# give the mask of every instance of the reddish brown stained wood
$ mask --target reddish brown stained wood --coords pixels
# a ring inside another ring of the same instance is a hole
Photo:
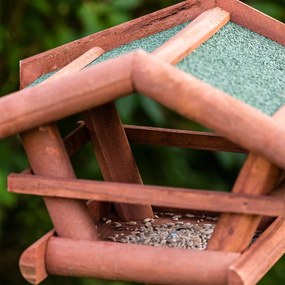
[[[247,151],[229,141],[223,137],[217,134],[210,132],[169,129],[144,126],[124,125],[124,129],[130,143],[139,144],[147,144],[164,146],[195,149],[204,150],[219,151],[238,152],[245,152]]]
[[[277,198],[285,200],[285,180],[284,180],[273,190],[275,191],[271,192],[270,196],[275,197],[279,197]],[[268,217],[263,217],[258,227],[258,229],[262,230],[264,231],[268,226],[272,224],[272,223],[275,219],[276,218]]]
[[[285,200],[273,197],[256,196],[244,194],[239,194],[215,191],[197,190],[181,188],[141,185],[121,183],[98,182],[87,180],[50,178],[28,175],[21,175],[14,174],[9,176],[8,183],[8,188],[10,192],[25,194],[32,194],[50,197],[60,197],[78,199],[89,199],[99,201],[104,201],[137,204],[150,204],[158,206],[162,206],[186,209],[211,211],[218,212],[225,212],[255,214],[260,214],[272,216],[285,215]]]
[[[254,216],[234,214],[222,214],[220,217],[212,237],[208,244],[208,249],[213,250],[219,250],[235,252],[242,252],[248,247],[257,228],[262,218],[261,216]],[[265,195],[271,192],[276,184],[281,172],[278,167],[265,160],[260,157],[250,154],[241,171],[233,189],[233,193],[243,193],[255,195]]]
[[[136,90],[162,104],[172,110],[185,117],[199,122],[218,133],[223,135],[231,141],[264,157],[285,169],[285,130],[282,124],[275,121],[270,117],[242,102],[237,100],[226,93],[215,88],[167,64],[161,62],[142,51],[138,51],[135,60],[133,75],[133,80]]]
[[[104,180],[109,181],[142,184],[142,181],[130,148],[129,144],[119,117],[114,104],[110,103],[88,111],[86,123],[92,143]],[[125,220],[142,219],[153,216],[151,206],[116,204],[115,205],[117,212],[121,218]],[[138,191],[135,188],[134,191]]]
[[[217,6],[218,6],[227,11],[231,13],[231,21],[232,21],[238,24],[256,32],[268,38],[281,44],[281,45],[285,45],[285,25],[277,20],[272,18],[269,16],[245,4],[240,1],[234,0],[216,0]]]
[[[17,132],[25,127],[60,118],[85,109],[91,106],[97,106],[111,101],[133,90],[133,81],[137,90],[175,111],[185,117],[196,120],[217,132],[222,134],[230,140],[271,160],[285,169],[285,162],[281,154],[285,153],[285,139],[283,126],[257,110],[233,98],[227,94],[203,82],[168,65],[156,60],[142,51],[138,51],[123,57],[105,62],[87,70],[81,71],[76,80],[72,75],[68,75],[59,82],[54,82],[44,85],[49,89],[36,87],[18,92],[0,99],[0,111],[7,107],[11,112],[0,112],[6,116],[1,118],[0,137]],[[26,96],[21,105],[21,109],[15,109],[15,102],[20,100]],[[104,80],[91,81],[95,73],[97,78],[103,75]],[[40,94],[47,96],[48,100],[38,100]],[[136,57],[136,61],[133,65],[136,70],[131,70],[133,57]],[[78,84],[82,90],[78,92],[77,88]],[[174,96],[179,92],[180,96]],[[60,103],[64,101],[64,107]],[[123,68],[125,72],[120,72]],[[52,103],[52,108],[48,105]]]
[[[75,174],[63,143],[55,123],[38,127],[21,134],[21,139],[33,171],[33,173],[58,177],[74,178]],[[45,197],[44,201],[56,231],[59,236],[74,238],[78,238],[90,240],[97,239],[97,233],[92,220],[83,201],[78,201],[69,199],[55,198],[49,198]],[[98,51],[100,54],[102,50],[92,49],[77,59],[75,63],[70,64],[53,76],[55,79],[63,77],[68,73],[75,72],[81,69],[93,60],[93,58],[98,56]],[[43,83],[38,87],[48,86],[48,83]],[[49,80],[53,83],[53,79]]]
[[[236,145],[219,135],[211,132],[205,132],[184,130],[160,128],[146,126],[124,125],[123,126],[127,137],[130,143],[137,144],[145,144],[165,146],[173,147],[186,148],[214,151],[239,152],[245,153],[247,151]],[[90,141],[89,134],[83,122],[82,125],[79,126],[66,137],[64,141],[67,151],[70,156],[77,151],[84,145]]]
[[[145,37],[196,18],[200,13],[215,6],[215,2],[213,0],[201,3],[201,1],[195,0],[189,0],[183,2],[150,14],[114,27],[69,43],[48,51],[39,54],[23,60],[20,63],[21,88],[25,87],[34,81],[35,79],[44,74],[61,68],[69,63],[94,46],[98,46],[107,51],[140,38]]]
[[[46,271],[46,264],[45,260],[46,256],[46,249],[49,238],[55,234],[54,230],[52,230],[46,234],[28,248],[24,251],[20,258],[19,265],[21,273],[28,282],[32,284],[38,284],[42,282],[48,275]]]
[[[277,261],[285,252],[285,224],[284,219],[280,217],[275,221],[271,225],[253,244],[250,248],[246,251],[230,266],[229,271],[229,285],[247,285],[256,284],[264,275]]]
[[[186,27],[152,53],[154,55],[160,60],[170,63],[175,64],[188,55],[198,47],[212,36],[226,24],[230,19],[230,14],[226,11],[218,7],[205,11],[196,18]]]
[[[72,167],[56,127],[52,125],[46,125],[22,134],[22,141],[30,163],[33,170],[33,173],[53,176],[70,177],[75,177]],[[83,202],[69,199],[46,197],[44,200],[57,233],[61,236],[86,239],[96,239],[96,231],[92,221]]]
[[[99,47],[93,47],[80,56],[69,63],[54,74],[42,82],[41,84],[48,83],[48,82],[58,80],[74,71],[79,71],[85,67],[97,58],[102,55],[105,51]]]
[[[100,64],[66,76],[58,80],[22,90],[0,98],[0,138],[1,138],[53,121],[57,120],[78,112],[109,102],[133,91],[133,87],[131,79],[132,65],[133,54],[129,54]]]
[[[262,219],[263,218],[260,216],[236,215],[226,214],[220,215],[220,217],[212,237],[208,244],[208,248],[212,250],[220,250],[238,252],[244,251],[249,245],[256,230]],[[266,195],[270,193],[278,183],[281,177],[283,171],[271,162],[251,153],[248,157],[237,179],[233,188],[233,193],[242,193],[256,195]],[[285,113],[284,107],[274,114],[274,120],[284,123]]]
[[[206,252],[169,248],[155,247],[97,241],[96,242],[80,241],[76,241],[67,239],[52,237],[49,242],[47,247],[46,260],[47,271],[51,274],[82,277],[93,277],[105,279],[133,281],[138,282],[172,284],[187,284],[192,283],[196,285],[202,285],[209,284],[209,277],[211,280],[211,284],[216,285],[227,284],[227,269],[239,256],[240,254],[219,252]]]

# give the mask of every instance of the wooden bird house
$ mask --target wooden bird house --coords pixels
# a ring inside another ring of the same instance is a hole
[[[20,174],[11,174],[8,178],[9,192],[42,196],[54,226],[52,230],[28,248],[21,256],[20,268],[24,278],[33,284],[38,284],[50,274],[132,281],[153,284],[176,284],[221,285],[256,284],[285,252],[284,192],[285,144],[285,99],[284,95],[285,63],[285,25],[236,0],[189,0],[20,61],[21,90],[0,99],[0,138],[19,133],[31,167]],[[248,156],[230,193],[205,190],[143,185],[129,142],[217,151],[248,152]],[[196,121],[213,131],[208,133],[195,131],[166,129],[149,126],[123,126],[113,101],[137,91],[188,119]],[[105,181],[77,180],[69,157],[89,141],[92,145]],[[56,121],[83,111],[85,120],[63,140],[56,126]],[[201,247],[189,236],[193,227],[204,234]],[[252,241],[258,227],[262,230],[261,236]],[[199,217],[193,215],[193,211],[199,211]],[[183,231],[183,243],[178,241]],[[157,231],[165,235],[157,237]]]

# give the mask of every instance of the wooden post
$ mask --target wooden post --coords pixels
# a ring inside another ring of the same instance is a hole
[[[75,175],[62,140],[55,124],[41,126],[21,134],[21,138],[32,168],[33,172],[37,174],[59,177],[75,178]],[[44,200],[58,236],[80,239],[92,240],[97,239],[97,234],[96,229],[88,212],[86,207],[83,202],[69,199],[55,198],[49,198],[45,197]],[[53,78],[59,78],[71,72],[75,72],[81,69],[89,63],[101,53],[101,49],[94,49],[81,56],[76,62],[70,64],[53,76]],[[44,83],[41,86],[48,84]]]
[[[110,103],[88,111],[86,123],[94,150],[104,178],[104,180],[109,181],[142,184],[142,181],[137,167],[121,121],[117,113],[114,103]],[[123,220],[141,220],[147,217],[153,217],[153,213],[150,205],[136,205],[120,204],[116,203],[115,206],[117,213]],[[134,191],[138,191],[135,188]]]
[[[242,252],[248,247],[261,220],[262,216],[222,214],[220,217],[212,237],[208,244],[208,249],[213,250],[220,250],[236,252]],[[245,163],[237,179],[233,188],[233,193],[240,193],[256,195],[265,195],[270,193],[278,183],[282,173],[282,170],[275,165],[259,156],[254,154],[250,154]],[[274,114],[274,120],[284,124],[285,120],[285,107]]]

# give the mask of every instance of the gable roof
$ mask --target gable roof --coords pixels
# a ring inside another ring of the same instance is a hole
[[[2,114],[0,130],[0,137],[4,137],[36,126],[48,122],[62,118],[74,113],[112,101],[133,91],[138,91],[186,117],[197,121],[226,137],[245,148],[260,154],[284,168],[285,164],[280,153],[285,153],[285,142],[284,129],[279,123],[255,109],[233,98],[227,94],[168,64],[176,62],[210,37],[229,20],[229,13],[220,8],[213,8],[203,13],[184,29],[163,45],[151,55],[138,51],[104,62],[75,74],[69,75],[59,81],[27,89],[2,98],[0,102],[0,109]],[[50,69],[54,59],[58,57],[59,51],[63,52],[68,46],[63,46],[47,53],[42,54],[36,58],[30,58],[22,63],[22,74],[29,74],[29,68],[34,61],[52,57],[44,66],[45,70]],[[176,13],[175,21],[182,11],[195,7],[189,18],[193,17],[207,7],[192,1],[187,1],[160,12],[159,15],[168,12]],[[269,35],[276,38],[280,42],[284,41],[281,33],[284,25],[242,4],[241,9],[247,9],[249,15],[256,15],[265,21],[271,21],[274,28],[279,27],[278,31]],[[238,1],[229,1],[234,5],[241,5]],[[245,23],[249,26],[249,20],[245,17]],[[123,29],[130,28],[131,24],[127,24]],[[4,109],[14,111],[4,113]],[[157,14],[149,16],[152,20]],[[267,26],[264,33],[269,33]],[[62,59],[58,66],[64,63]],[[19,107],[15,108],[15,101]],[[75,44],[71,43],[69,49]],[[225,5],[222,0],[220,5]],[[199,11],[194,10],[199,6]]]

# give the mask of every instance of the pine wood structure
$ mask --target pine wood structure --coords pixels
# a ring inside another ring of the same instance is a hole
[[[8,179],[9,191],[22,194],[42,195],[55,228],[28,248],[21,256],[20,268],[23,275],[31,284],[38,284],[50,274],[124,280],[156,284],[232,284],[256,284],[285,252],[285,205],[284,201],[285,185],[283,181],[285,165],[285,106],[272,117],[267,116],[221,91],[172,66],[208,39],[230,20],[238,24],[285,45],[285,25],[235,0],[207,1],[189,0],[21,61],[21,90],[0,99],[0,138],[19,133],[32,169],[19,174],[11,174]],[[231,193],[143,185],[131,151],[129,142],[219,151],[250,152],[239,175]],[[121,220],[140,220],[153,216],[152,206],[175,209],[179,212],[186,209],[221,213],[214,233],[205,251],[200,251],[122,244],[104,241],[106,234],[101,222],[102,215],[111,215],[107,201],[114,203],[116,212]],[[113,101],[136,90],[185,117],[197,121],[216,132],[209,133],[125,125],[121,123]],[[190,20],[190,24],[175,36],[151,54],[139,50],[79,71],[104,52],[126,43]],[[69,157],[90,140],[104,177],[104,182],[76,179]],[[54,121],[79,112],[84,112],[85,120],[63,141]],[[32,88],[23,89],[40,76],[57,69],[62,69],[44,82]],[[251,246],[254,233],[261,222],[265,231]]]

